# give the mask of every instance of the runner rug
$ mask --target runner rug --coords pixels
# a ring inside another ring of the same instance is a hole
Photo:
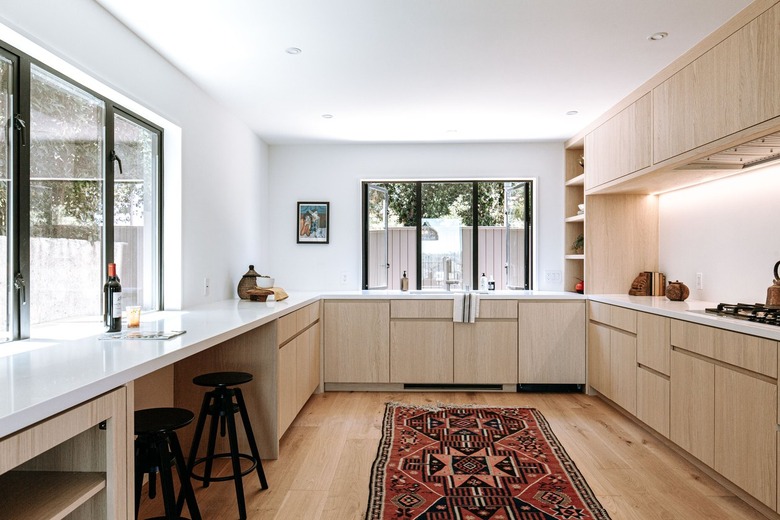
[[[605,520],[609,517],[539,411],[529,408],[447,406],[424,408],[388,403],[385,412],[383,434],[372,470],[367,520],[413,519],[440,520],[545,520],[551,519]]]

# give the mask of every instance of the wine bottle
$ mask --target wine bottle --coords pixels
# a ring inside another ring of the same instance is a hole
[[[108,263],[108,278],[104,285],[104,308],[105,324],[108,328],[108,332],[117,332],[121,331],[122,325],[121,321],[122,305],[122,289],[120,281],[116,273],[116,264]]]

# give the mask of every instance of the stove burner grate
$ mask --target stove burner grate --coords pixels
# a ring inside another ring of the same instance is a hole
[[[739,303],[735,304],[719,303],[716,308],[706,308],[705,312],[717,314],[721,316],[731,317],[744,320],[771,325],[780,326],[780,306],[767,306],[759,303],[753,304],[749,304]]]

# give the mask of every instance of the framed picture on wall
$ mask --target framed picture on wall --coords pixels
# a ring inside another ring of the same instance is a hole
[[[325,244],[329,243],[329,221],[330,217],[329,202],[297,202],[297,243],[304,243]]]

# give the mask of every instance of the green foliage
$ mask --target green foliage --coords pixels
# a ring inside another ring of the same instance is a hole
[[[471,226],[473,222],[472,202],[473,184],[460,182],[422,182],[422,218],[458,218],[466,226]],[[414,227],[416,222],[417,182],[393,182],[378,185],[388,190],[389,200],[389,225]],[[478,222],[479,226],[503,226],[505,222],[504,208],[505,204],[505,182],[477,182],[477,202],[479,210]],[[512,213],[510,217],[513,223],[524,221],[525,201],[523,190],[515,190],[511,206]],[[372,222],[378,217],[371,215]]]

